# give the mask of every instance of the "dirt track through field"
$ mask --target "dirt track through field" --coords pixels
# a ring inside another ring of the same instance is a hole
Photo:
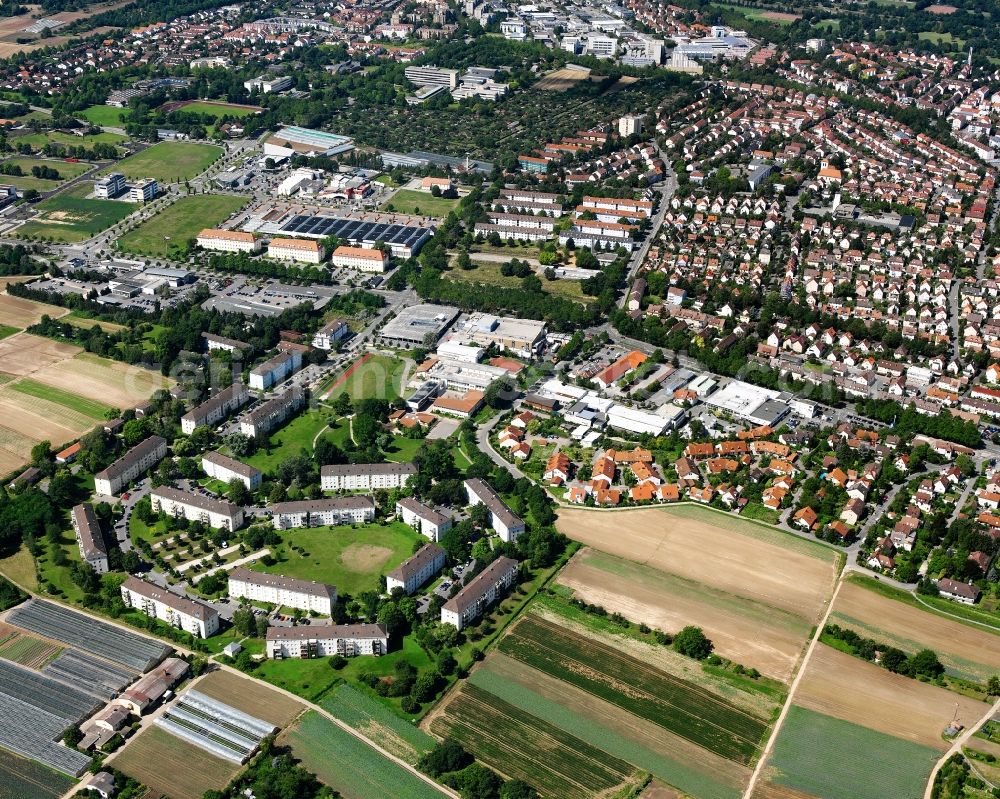
[[[729,593],[750,598],[816,620],[823,611],[833,588],[836,575],[833,561],[811,556],[798,549],[800,542],[790,540],[788,548],[765,538],[725,529],[700,519],[679,517],[655,508],[613,512],[602,512],[565,508],[560,510],[557,528],[568,537],[609,553],[657,568]]]

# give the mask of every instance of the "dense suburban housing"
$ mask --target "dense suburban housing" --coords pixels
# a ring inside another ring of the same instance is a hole
[[[488,566],[457,594],[446,602],[441,609],[441,622],[450,624],[461,630],[481,615],[484,609],[492,603],[514,583],[519,569],[518,562],[502,555]]]
[[[95,476],[95,493],[114,497],[122,488],[157,464],[167,453],[167,441],[159,436],[153,435],[143,441]]]
[[[408,462],[398,463],[324,465],[321,469],[321,488],[325,491],[348,490],[372,490],[404,487],[412,475],[418,471],[416,464]]]
[[[370,496],[347,496],[325,499],[296,501],[277,503],[272,506],[273,524],[276,529],[286,529],[298,527],[333,526],[344,524],[364,523],[373,521],[375,516],[375,505]]]
[[[407,595],[413,594],[418,588],[438,574],[444,568],[446,557],[446,551],[435,544],[425,544],[413,555],[386,576],[386,588],[390,593],[396,588],[402,588]]]
[[[433,541],[438,541],[444,533],[452,527],[452,519],[411,497],[406,497],[396,502],[396,512],[403,522]]]
[[[504,542],[513,542],[525,529],[525,523],[519,517],[514,514],[502,499],[489,484],[480,478],[473,478],[465,481],[465,487],[469,497],[469,504],[475,506],[483,503],[490,512],[490,518],[493,529]]]
[[[214,528],[232,531],[242,526],[244,519],[244,512],[242,508],[232,503],[197,494],[188,493],[169,486],[161,486],[154,489],[150,495],[152,509],[156,512],[162,511],[176,518],[182,517],[190,521],[197,521]]]
[[[72,510],[71,517],[81,557],[97,574],[105,574],[108,570],[108,556],[100,525],[92,505],[88,503],[77,504]]]
[[[347,625],[302,625],[291,627],[269,627],[266,636],[267,656],[274,659],[291,658],[307,658],[340,655],[346,657],[358,655],[380,655],[386,653],[388,646],[388,633],[381,624],[351,624]]]
[[[242,567],[238,567],[229,572],[228,589],[230,598],[244,598],[255,601],[271,603],[277,606],[292,607],[330,617],[337,595],[337,590],[335,586],[316,582],[252,571]]]
[[[262,481],[262,472],[254,467],[214,451],[204,453],[202,457],[202,469],[208,476],[226,483],[234,479],[240,479],[250,491],[257,490]]]
[[[197,427],[215,424],[240,408],[249,401],[250,397],[248,390],[243,384],[237,382],[220,391],[214,396],[194,408],[189,412],[181,417],[181,425],[183,433],[191,435]]]
[[[121,585],[122,598],[126,606],[140,610],[147,615],[156,618],[199,637],[206,638],[217,632],[219,628],[219,617],[217,612],[206,604],[177,595],[165,589],[134,576],[129,576]]]

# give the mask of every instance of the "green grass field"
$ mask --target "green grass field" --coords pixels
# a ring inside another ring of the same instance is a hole
[[[181,107],[180,111],[188,113],[197,113],[205,115],[211,115],[218,119],[224,116],[236,118],[243,118],[260,112],[264,109],[257,107],[249,107],[225,103],[218,103],[206,101],[197,101]]]
[[[136,210],[138,206],[134,203],[112,200],[87,199],[87,195],[92,192],[92,186],[86,181],[41,202],[35,207],[39,214],[35,219],[16,229],[16,236],[47,239],[64,242],[75,242],[89,238],[120,221]]]
[[[349,426],[347,420],[335,419],[332,413],[320,410],[309,410],[301,413],[270,436],[268,450],[261,449],[242,460],[266,473],[273,471],[276,466],[292,455],[299,455],[304,449],[309,456],[313,451],[313,442],[319,434],[337,444],[344,442],[349,434]],[[334,425],[332,429],[324,431],[330,423]]]
[[[153,217],[127,233],[118,240],[117,244],[120,249],[137,254],[158,257],[183,257],[189,252],[189,241],[195,238],[202,229],[216,226],[247,203],[244,198],[226,195],[207,195],[184,196]]]
[[[77,177],[91,168],[90,164],[83,162],[73,163],[58,159],[35,158],[28,156],[20,156],[5,159],[4,163],[19,166],[24,174],[20,176],[12,175],[1,175],[0,179],[22,190],[35,189],[39,191],[51,191],[58,188],[64,181]],[[46,166],[58,171],[61,177],[57,180],[33,177],[30,170],[35,166]]]
[[[315,711],[308,711],[278,739],[290,745],[294,756],[300,760],[305,768],[315,773],[321,781],[340,793],[346,799],[367,799],[374,796],[390,796],[394,799],[441,799],[444,794],[375,750]]]
[[[14,334],[20,331],[20,328],[15,327],[7,325],[0,324],[0,340]]]
[[[119,332],[126,329],[126,326],[103,320],[89,318],[77,312],[73,312],[59,318],[59,321],[89,331],[95,326],[107,332]]]
[[[522,279],[514,276],[506,276],[501,273],[501,263],[478,261],[473,258],[474,269],[465,270],[455,267],[445,273],[444,278],[457,282],[478,283],[516,289],[520,287]],[[542,289],[545,293],[584,303],[590,302],[594,299],[583,294],[581,280],[547,280],[542,277]],[[512,259],[523,257],[516,249],[512,248],[504,255]]]
[[[769,763],[779,773],[772,779],[776,783],[826,799],[884,799],[888,797],[922,797],[928,776],[940,754],[933,749],[792,705],[782,727]]]
[[[336,376],[329,384],[336,384],[329,397],[331,399],[345,393],[353,400],[365,398],[381,398],[392,400],[400,397],[402,392],[402,379],[406,364],[402,359],[389,356],[375,354],[369,356],[364,362],[352,370],[345,380],[340,381],[340,375]]]
[[[540,671],[595,695],[612,704],[649,721],[727,759],[744,764],[753,763],[769,725],[769,719],[755,717],[724,698],[691,681],[679,678],[655,668],[617,649],[580,636],[565,628],[531,615],[523,618],[498,645],[500,651]]]
[[[379,702],[346,683],[335,687],[320,705],[334,716],[360,732],[381,747],[408,762],[415,764],[420,755],[433,748],[435,741],[432,737],[411,723],[402,719]]]
[[[573,708],[555,701],[521,684],[516,683],[492,670],[489,660],[473,671],[469,683],[488,692],[551,725],[575,735],[587,744],[650,773],[684,792],[702,799],[738,799],[740,791],[712,779],[689,764],[630,740],[620,731],[604,726],[599,719],[576,712]]]
[[[633,767],[553,725],[473,684],[465,683],[456,697],[449,700],[446,713],[433,721],[432,727],[436,734],[456,739],[479,758],[509,776],[522,779],[537,789],[541,795],[555,799],[576,799],[587,796],[606,796],[612,792],[619,793],[625,785],[638,781],[638,774]]]
[[[431,193],[415,190],[401,189],[383,206],[383,210],[393,210],[399,213],[417,214],[439,218],[444,218],[451,211],[457,207],[459,200],[440,197],[434,197]]]
[[[103,132],[91,135],[79,136],[58,131],[48,131],[39,133],[31,133],[12,139],[11,144],[18,145],[26,143],[37,149],[42,149],[49,143],[67,146],[80,146],[89,147],[98,143],[114,144],[118,145],[127,141],[127,137],[117,133]]]
[[[789,26],[793,20],[779,19],[774,19],[767,16],[767,9],[760,9],[722,3],[711,3],[712,7],[737,13],[749,20],[768,23],[780,26]]]
[[[127,120],[131,113],[130,109],[126,108],[119,108],[103,105],[95,105],[83,110],[76,115],[92,124],[92,125],[104,127],[124,127],[124,123],[123,119]]]
[[[396,522],[388,525],[370,524],[355,528],[350,526],[305,528],[279,531],[283,544],[276,550],[277,564],[266,567],[256,562],[250,568],[302,579],[321,581],[335,585],[340,595],[348,594],[356,596],[361,591],[378,588],[378,576],[393,569],[414,551],[414,543],[421,537],[404,523]],[[305,551],[294,551],[293,546]]]
[[[182,182],[194,177],[207,169],[223,152],[222,148],[214,145],[190,142],[160,142],[107,168],[104,173],[118,171],[124,173],[128,179],[153,178],[162,183]]]
[[[66,793],[75,784],[72,779],[32,761],[20,757],[4,750],[0,750],[0,796],[16,799],[54,799]]]
[[[35,381],[29,378],[23,378],[10,386],[11,390],[62,405],[97,420],[103,420],[107,418],[107,413],[111,407],[95,400],[79,396],[67,391]]]

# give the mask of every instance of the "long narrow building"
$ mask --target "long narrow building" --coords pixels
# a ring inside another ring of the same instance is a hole
[[[249,401],[250,395],[246,387],[242,383],[236,382],[225,388],[181,417],[181,426],[184,433],[190,435],[198,427],[212,425],[239,409]]]
[[[254,408],[248,412],[242,420],[240,425],[241,433],[250,437],[256,437],[264,435],[277,427],[299,410],[305,402],[305,394],[300,388],[292,388]]]
[[[150,495],[151,504],[154,512],[162,511],[168,515],[177,518],[183,517],[189,521],[196,521],[214,528],[232,531],[242,526],[244,519],[244,512],[242,508],[230,502],[215,499],[197,494],[185,492],[170,486],[161,486],[154,489]]]
[[[294,658],[301,659],[339,655],[345,657],[360,655],[384,655],[388,648],[388,635],[385,627],[379,624],[320,625],[311,624],[291,627],[269,627],[266,634],[267,657],[275,659]]]
[[[90,502],[76,505],[72,510],[71,517],[81,557],[97,574],[106,574],[109,568],[107,551],[99,521]]]
[[[95,493],[107,496],[116,496],[119,490],[144,473],[158,464],[167,454],[167,441],[159,436],[153,435],[144,440],[106,468],[95,475]]]
[[[391,593],[395,588],[401,588],[406,595],[411,595],[424,584],[441,572],[445,565],[446,559],[446,551],[441,547],[435,544],[425,544],[413,555],[386,576],[386,590]]]
[[[453,597],[448,600],[441,608],[441,622],[453,625],[460,631],[466,627],[483,613],[484,609],[494,602],[513,585],[519,570],[518,561],[502,556],[495,560]]]
[[[263,476],[261,470],[215,451],[203,453],[202,460],[202,469],[208,476],[226,483],[238,478],[251,491],[256,490],[261,484]]]
[[[336,602],[337,590],[335,586],[311,581],[254,571],[241,567],[229,571],[228,582],[229,597],[234,598],[243,598],[275,605],[296,608],[326,616],[331,616],[333,606]]]
[[[491,526],[504,542],[513,542],[526,528],[524,521],[514,514],[492,487],[485,481],[479,478],[474,478],[465,480],[465,486],[471,506],[483,504],[489,509]]]
[[[332,526],[375,521],[375,504],[370,496],[357,495],[315,500],[294,501],[277,503],[271,507],[273,524],[276,529],[286,529],[303,527]]]
[[[326,465],[321,467],[321,488],[325,491],[348,490],[372,490],[404,487],[408,481],[418,470],[416,464],[408,462],[398,463],[383,463]]]
[[[121,584],[121,595],[126,606],[137,609],[149,616],[158,619],[201,638],[208,638],[219,630],[219,615],[214,609],[204,603],[181,596],[134,576],[130,576]]]

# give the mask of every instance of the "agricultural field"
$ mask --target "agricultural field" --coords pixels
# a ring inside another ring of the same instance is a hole
[[[201,799],[206,791],[223,789],[241,768],[238,764],[215,756],[200,747],[172,735],[164,729],[154,725],[146,728],[107,761],[112,766],[146,785],[154,795],[170,796],[174,799]]]
[[[0,339],[8,337],[18,332],[19,332],[19,328],[7,325],[0,325]]]
[[[501,273],[501,264],[494,261],[478,260],[473,253],[471,257],[474,268],[465,271],[455,266],[444,274],[446,279],[457,282],[473,283],[510,288],[519,288],[523,279],[513,276],[506,276]],[[577,280],[559,279],[550,281],[542,277],[542,289],[544,293],[583,303],[591,302],[593,298],[584,295],[581,281]],[[525,257],[516,249],[512,247],[505,256],[512,259]]]
[[[117,240],[118,248],[135,254],[156,257],[183,257],[189,252],[191,243],[204,227],[215,227],[246,204],[245,198],[226,195],[207,195],[184,196]]]
[[[922,797],[928,776],[939,755],[939,750],[881,733],[861,725],[838,719],[793,705],[785,721],[764,774],[767,780],[754,794],[754,799],[805,799],[810,796],[825,799],[885,799],[889,797]]]
[[[690,624],[701,627],[713,642],[718,654],[781,681],[788,681],[808,639],[812,620],[800,615],[757,600],[714,589],[705,584],[585,547],[575,555],[557,579],[557,583],[572,589],[574,596],[588,603],[602,606],[610,613],[618,612],[630,620],[672,633]]]
[[[562,68],[549,73],[531,87],[539,91],[562,92],[574,87],[580,82],[590,80],[591,74],[590,69],[580,69]]]
[[[367,354],[337,377],[326,388],[324,399],[330,399],[345,393],[353,400],[365,398],[376,398],[392,400],[401,396],[406,375],[406,362],[400,358],[377,354]]]
[[[13,799],[54,799],[63,795],[74,785],[74,781],[68,777],[34,762],[0,749],[0,796],[9,797]]]
[[[324,709],[359,732],[380,747],[407,762],[415,764],[421,755],[433,748],[435,742],[432,737],[419,728],[397,716],[385,706],[347,684],[340,684],[320,703]]]
[[[203,172],[222,155],[222,148],[215,145],[189,142],[160,142],[111,166],[103,172],[120,171],[129,179],[153,178],[164,184],[182,182],[194,177]]]
[[[830,548],[759,524],[694,506],[682,505],[669,508],[640,509],[608,513],[574,508],[560,509],[556,528],[570,538],[609,554],[635,561],[736,597],[754,600],[809,619],[811,624],[818,620],[832,594],[840,555]]]
[[[390,796],[394,799],[442,799],[444,792],[385,756],[316,711],[309,711],[279,736],[278,744],[290,746],[293,756],[300,760],[303,767],[315,773],[322,782],[339,792],[346,799],[368,799],[374,796]]]
[[[48,402],[61,405],[96,420],[105,420],[111,408],[98,400],[83,397],[66,390],[44,384],[28,378],[22,378],[9,386],[11,390]]]
[[[258,680],[236,674],[230,671],[213,671],[192,685],[199,692],[251,715],[280,727],[284,727],[291,723],[304,709],[304,705],[285,695],[268,687]]]
[[[79,176],[91,169],[93,165],[83,162],[68,162],[61,159],[54,159],[36,158],[25,156],[19,156],[6,159],[4,163],[13,166],[20,166],[23,175],[2,175],[4,182],[14,186],[21,190],[35,189],[41,192],[52,191],[58,188],[63,182]],[[34,166],[43,166],[57,170],[60,175],[60,179],[37,178],[30,173]]]
[[[264,566],[259,561],[247,568],[303,579],[321,581],[337,586],[339,595],[355,595],[364,590],[377,589],[379,576],[393,569],[414,551],[414,544],[421,537],[401,521],[388,524],[369,524],[358,527],[349,526],[301,528],[277,532],[282,540],[281,545],[272,548],[277,561],[273,566]]]
[[[87,196],[93,192],[89,182],[85,181],[44,200],[36,206],[37,216],[15,230],[14,234],[21,238],[42,239],[72,243],[90,238],[127,217],[138,208],[138,204],[124,201],[92,199]]]
[[[129,108],[117,108],[112,106],[100,105],[96,105],[87,108],[77,114],[81,118],[98,127],[123,127],[131,112]]]
[[[67,311],[63,308],[3,293],[0,297],[0,317],[5,325],[23,329],[38,322],[43,315],[48,315],[52,318],[63,316]],[[3,371],[12,371],[7,369]]]
[[[612,757],[570,734],[503,700],[474,684],[466,683],[454,694],[450,696],[443,714],[436,717],[430,728],[438,735],[455,739],[491,766],[509,777],[521,779],[533,785],[543,796],[564,799],[622,793],[640,780],[639,772],[627,763]]]
[[[62,652],[62,648],[56,645],[8,628],[9,632],[5,631],[0,639],[0,657],[33,669],[39,669],[54,659]]]
[[[864,636],[893,645],[910,654],[926,647],[934,650],[950,675],[984,684],[993,674],[1000,673],[1000,637],[980,629],[917,607],[900,602],[866,587],[871,583],[846,580],[841,588],[830,617],[830,622],[852,629]]]
[[[431,193],[417,190],[401,189],[395,193],[389,201],[383,205],[382,210],[389,210],[399,213],[412,214],[438,218],[444,218],[457,207],[459,200],[433,196]]]

